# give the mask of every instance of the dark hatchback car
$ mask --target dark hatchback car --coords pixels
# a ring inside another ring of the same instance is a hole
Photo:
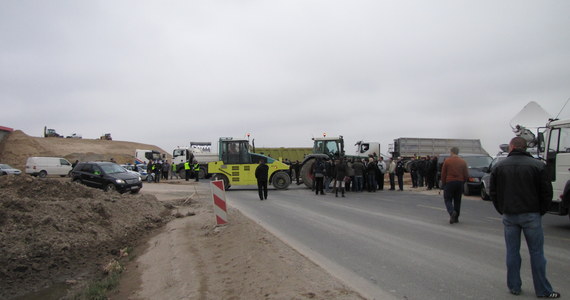
[[[484,174],[483,169],[488,167],[492,160],[491,156],[483,154],[459,154],[459,156],[465,160],[468,166],[468,180],[465,184],[463,190],[464,195],[469,195],[480,192],[481,186],[482,188],[481,179]],[[440,178],[441,170],[442,165],[444,160],[449,157],[449,154],[443,154],[438,156],[438,178]],[[441,185],[441,178],[440,181],[440,187]]]
[[[122,193],[129,191],[134,194],[139,192],[142,187],[142,181],[140,177],[127,171],[118,164],[110,162],[80,162],[71,172],[72,181],[79,182],[88,186],[102,189],[106,191],[115,191]]]

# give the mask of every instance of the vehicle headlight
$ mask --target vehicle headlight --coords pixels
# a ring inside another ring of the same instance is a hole
[[[142,179],[139,175],[138,180],[139,182],[143,180]]]
[[[121,179],[117,179],[114,181],[118,184],[125,184],[125,181]]]

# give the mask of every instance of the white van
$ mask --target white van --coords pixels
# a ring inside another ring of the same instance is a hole
[[[25,168],[25,173],[43,178],[49,175],[58,175],[62,177],[68,176],[72,168],[71,163],[67,160],[63,158],[53,157],[28,157]]]

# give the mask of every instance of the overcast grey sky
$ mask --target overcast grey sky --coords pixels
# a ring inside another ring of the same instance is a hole
[[[570,0],[460,1],[301,0],[191,1],[85,1],[1,0],[0,5],[0,102],[2,111],[0,125],[22,130],[31,136],[40,136],[45,125],[67,136],[75,132],[92,139],[110,131],[114,139],[154,144],[168,151],[177,146],[187,146],[191,140],[216,142],[219,136],[243,137],[250,132],[258,147],[311,147],[311,137],[344,135],[350,148],[357,140],[380,141],[385,154],[392,140],[399,137],[478,138],[489,153],[496,154],[499,143],[506,143],[513,136],[508,122],[530,101],[535,101],[551,114],[556,116],[570,95]],[[570,104],[559,117],[570,119]]]

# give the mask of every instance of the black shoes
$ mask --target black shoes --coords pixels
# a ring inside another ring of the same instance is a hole
[[[451,224],[458,223],[458,213],[455,211],[454,210],[450,217],[449,223]]]

